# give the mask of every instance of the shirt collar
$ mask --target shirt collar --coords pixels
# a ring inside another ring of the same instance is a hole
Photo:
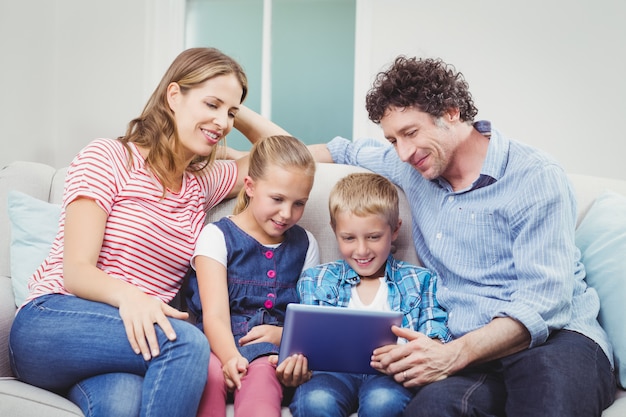
[[[504,173],[508,159],[509,147],[509,140],[500,134],[497,130],[493,129],[490,121],[484,120],[474,122],[473,127],[489,140],[488,150],[480,173],[478,177],[470,186],[463,190],[459,190],[458,193],[462,193],[487,186],[494,183],[500,179]],[[445,179],[440,177],[433,180],[439,184],[442,188],[451,188]]]
[[[343,265],[345,269],[342,277],[341,281],[347,283],[351,285],[356,285],[361,281],[360,277],[348,263],[346,260],[342,260]],[[390,254],[387,259],[385,269],[385,281],[389,282],[393,281],[391,277],[393,276],[394,269],[396,262],[392,255]]]
[[[481,169],[481,173],[473,188],[479,188],[490,184],[501,179],[504,174],[508,158],[510,141],[498,131],[492,128],[491,121],[482,121],[474,122],[474,128],[489,139],[488,151]],[[492,180],[487,181],[482,177],[487,177]]]

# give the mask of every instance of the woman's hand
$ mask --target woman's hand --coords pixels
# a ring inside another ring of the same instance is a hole
[[[313,373],[308,368],[308,362],[306,357],[301,354],[295,354],[285,359],[281,364],[276,367],[276,375],[278,379],[284,386],[295,387],[311,379]],[[275,367],[278,362],[278,355],[272,355],[267,358]]]
[[[172,307],[155,297],[146,294],[136,288],[126,290],[124,295],[120,297],[119,314],[123,321],[128,339],[132,348],[137,354],[141,353],[146,361],[160,354],[159,344],[156,335],[155,324],[161,327],[169,340],[175,340],[176,336],[175,332],[168,319],[168,317],[184,320],[188,318],[188,313],[182,312]]]
[[[245,375],[247,371],[248,363],[247,359],[241,356],[235,356],[229,360],[224,364],[222,368],[226,384],[229,390],[240,389],[241,387],[241,380]]]
[[[64,244],[63,275],[64,283],[67,290],[78,297],[111,305],[118,308],[131,347],[138,354],[142,354],[146,361],[159,354],[159,346],[154,325],[159,325],[170,340],[174,340],[176,335],[167,317],[187,319],[188,315],[173,308],[155,297],[147,295],[135,285],[118,278],[112,277],[96,266],[102,246],[107,219],[107,213],[100,208],[94,200],[82,196],[71,202],[66,209]]]
[[[244,346],[250,344],[264,342],[268,342],[278,346],[280,343],[282,336],[282,327],[277,326],[273,325],[259,325],[253,327],[246,335],[240,338],[239,342],[240,346]]]

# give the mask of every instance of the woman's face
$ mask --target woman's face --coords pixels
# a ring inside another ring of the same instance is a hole
[[[235,116],[240,107],[243,89],[237,77],[233,74],[214,77],[195,87],[184,92],[177,83],[171,83],[168,87],[168,102],[175,118],[178,134],[181,144],[187,153],[185,157],[190,160],[197,155],[204,156],[210,155],[217,143],[229,133],[233,126]]]

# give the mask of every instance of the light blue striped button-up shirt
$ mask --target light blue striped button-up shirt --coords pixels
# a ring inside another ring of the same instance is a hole
[[[599,344],[613,364],[612,349],[605,333],[597,321],[599,301],[596,291],[586,285],[584,267],[580,261],[580,252],[575,245],[576,202],[573,190],[562,167],[545,153],[521,143],[508,139],[491,127],[489,122],[481,121],[473,126],[491,139],[480,177],[467,189],[454,192],[445,179],[427,180],[412,166],[401,161],[392,146],[372,139],[352,141],[338,137],[329,142],[327,146],[335,162],[361,166],[385,176],[404,190],[411,206],[413,226],[413,237],[417,253],[424,266],[434,271],[439,277],[438,301],[449,312],[448,325],[453,337],[457,338],[489,323],[493,318],[508,317],[519,320],[531,334],[531,348],[545,342],[551,331],[562,328],[582,333]]]

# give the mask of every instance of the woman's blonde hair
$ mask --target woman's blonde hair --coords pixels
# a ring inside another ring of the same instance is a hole
[[[399,223],[399,198],[397,189],[389,180],[379,174],[371,173],[352,173],[339,180],[332,189],[329,196],[329,209],[331,224],[334,231],[336,224],[337,213],[346,212],[357,216],[376,215],[383,216],[394,232],[397,228]]]
[[[132,155],[128,146],[128,142],[133,142],[139,146],[147,148],[149,152],[146,161],[147,166],[164,185],[169,183],[171,174],[178,171],[180,163],[175,152],[180,145],[174,114],[168,105],[167,94],[168,86],[173,82],[178,83],[183,94],[208,80],[218,76],[235,74],[242,88],[241,103],[245,99],[248,89],[247,78],[242,68],[235,60],[214,48],[190,48],[179,54],[171,64],[145,106],[140,116],[134,119],[129,123],[125,136],[119,138],[124,144]],[[194,171],[202,170],[215,160],[215,151],[208,156],[198,156],[185,168]]]
[[[283,135],[276,135],[261,139],[255,143],[250,152],[249,157],[249,163],[248,176],[255,181],[265,179],[267,168],[270,166],[276,166],[285,169],[299,168],[307,175],[314,177],[316,167],[314,158],[306,145],[299,140],[291,136]],[[238,214],[245,210],[249,204],[250,199],[244,187],[239,193],[237,202],[234,210],[234,214]]]

